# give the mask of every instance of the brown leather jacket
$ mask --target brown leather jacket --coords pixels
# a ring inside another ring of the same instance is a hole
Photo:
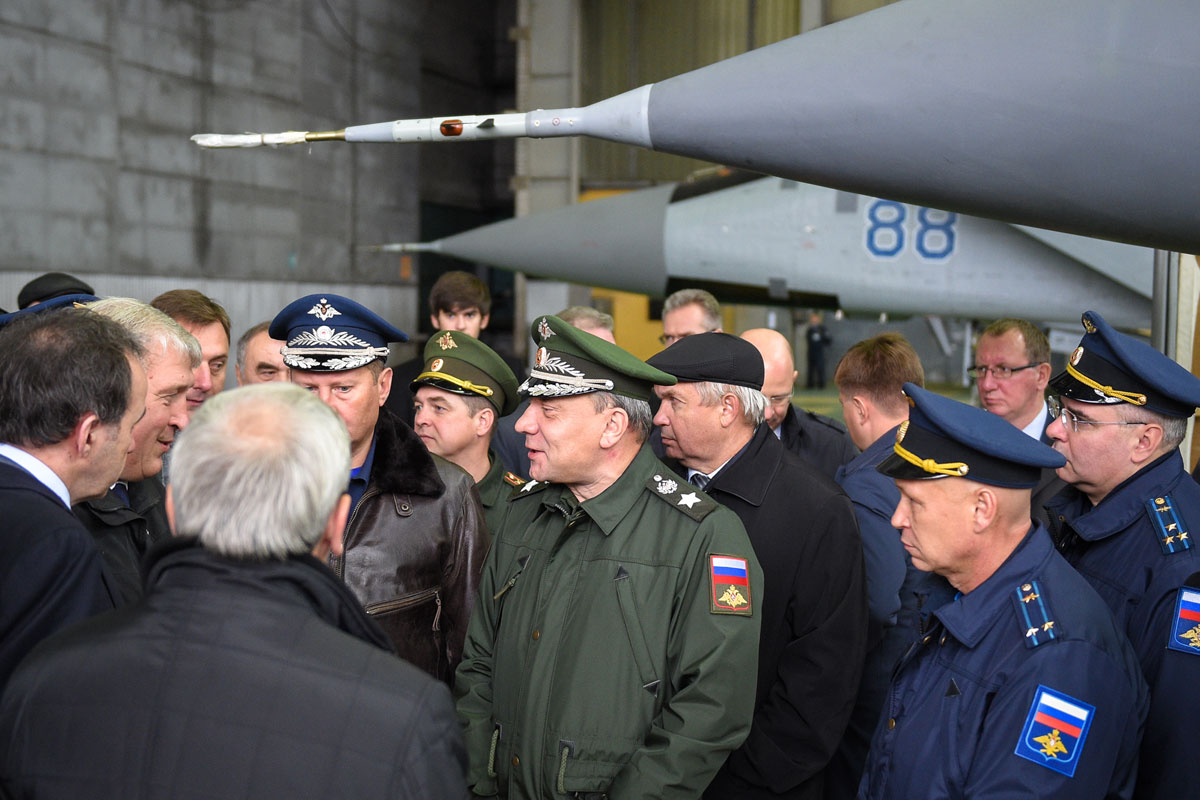
[[[352,511],[344,540],[345,556],[330,559],[330,566],[342,577],[366,609],[385,630],[401,657],[449,684],[461,657],[464,637],[489,542],[488,532],[472,477],[458,467],[430,453],[412,430],[387,410],[382,408],[376,428],[376,450],[367,489]]]

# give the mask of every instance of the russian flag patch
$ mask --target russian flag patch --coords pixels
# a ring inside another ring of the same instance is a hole
[[[1179,590],[1168,648],[1195,655],[1200,655],[1200,591],[1188,588],[1183,588]]]
[[[1016,755],[1070,777],[1075,773],[1095,710],[1093,706],[1044,686],[1039,685],[1015,751]]]
[[[739,557],[715,554],[710,554],[711,614],[733,614],[751,616],[751,591],[747,559]]]

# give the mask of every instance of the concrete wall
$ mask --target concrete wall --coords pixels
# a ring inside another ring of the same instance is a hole
[[[0,4],[0,272],[70,271],[104,285],[103,277],[161,276],[174,286],[196,286],[203,280],[253,280],[258,290],[306,282],[414,286],[417,278],[393,256],[357,254],[353,245],[417,238],[421,197],[420,147],[327,144],[271,150],[201,151],[188,140],[192,132],[339,128],[351,124],[427,114],[444,107],[425,94],[486,102],[493,92],[501,9],[512,2],[393,0],[6,0]],[[437,201],[474,208],[506,202],[493,174],[494,148],[467,152],[433,184]],[[429,54],[453,53],[452,69],[444,66]],[[414,302],[396,320],[402,327],[412,322]],[[4,292],[0,304],[9,307],[14,293]],[[424,93],[428,79],[442,82]]]

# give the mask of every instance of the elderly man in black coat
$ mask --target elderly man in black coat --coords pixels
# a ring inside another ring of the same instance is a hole
[[[660,427],[666,452],[689,481],[735,512],[745,525],[765,578],[755,712],[749,737],[729,758],[704,795],[708,798],[820,798],[825,768],[839,742],[854,704],[867,643],[867,608],[861,541],[850,501],[832,481],[785,448],[764,421],[763,360],[753,344],[721,332],[685,337],[647,362],[679,378],[677,386],[655,388],[662,402],[653,422]]]
[[[465,753],[447,686],[394,656],[387,636],[366,614],[351,592],[319,559],[339,552],[350,500],[344,490],[350,454],[347,430],[334,411],[304,390],[289,384],[266,384],[225,392],[203,404],[176,445],[166,510],[179,539],[161,544],[147,556],[147,592],[141,601],[73,628],[42,643],[13,675],[0,707],[0,794],[37,798],[280,797],[460,798],[465,796]]]

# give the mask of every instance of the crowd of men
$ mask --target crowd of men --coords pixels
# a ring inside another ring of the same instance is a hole
[[[0,796],[58,798],[218,797],[805,798],[1023,797],[1170,798],[1190,796],[1189,724],[1200,710],[1200,572],[1189,523],[1200,519],[1200,486],[1188,476],[1178,449],[1200,399],[1200,378],[1086,311],[1082,341],[1055,377],[1045,334],[1025,320],[999,319],[980,334],[972,368],[982,409],[926,391],[920,358],[900,334],[886,333],[851,345],[833,370],[846,427],[792,404],[797,373],[789,339],[769,328],[726,334],[717,300],[700,289],[678,291],[664,303],[662,351],[644,362],[617,345],[611,316],[580,306],[532,319],[533,366],[518,371],[480,338],[491,314],[487,287],[471,274],[452,272],[437,281],[429,299],[434,332],[416,359],[389,367],[390,346],[409,337],[356,299],[328,293],[300,297],[231,343],[231,320],[218,303],[195,290],[172,290],[150,301],[95,296],[83,281],[54,272],[22,290],[20,310],[0,320],[0,567]],[[232,344],[237,389],[222,394]]]

